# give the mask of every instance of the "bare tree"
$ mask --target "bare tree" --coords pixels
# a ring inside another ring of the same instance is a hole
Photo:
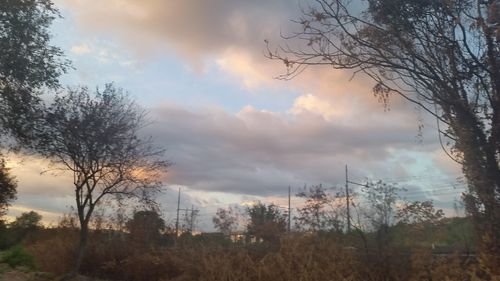
[[[237,229],[239,220],[239,213],[237,209],[230,207],[226,209],[222,208],[218,208],[216,215],[212,219],[215,227],[224,235],[228,237]]]
[[[367,203],[367,207],[364,211],[364,215],[375,230],[387,230],[388,227],[393,225],[396,221],[397,209],[397,202],[403,200],[398,194],[406,189],[399,187],[395,184],[387,183],[379,180],[377,181],[370,181],[363,188],[363,193],[366,198]]]
[[[181,233],[193,235],[193,233],[197,223],[199,214],[199,210],[195,209],[185,209],[185,211],[181,219]]]
[[[54,102],[46,111],[45,120],[38,135],[35,149],[42,155],[51,160],[55,168],[71,172],[74,176],[73,186],[75,190],[76,208],[80,225],[80,240],[78,252],[73,274],[79,270],[83,257],[88,238],[89,223],[96,205],[104,198],[113,196],[118,200],[130,198],[136,198],[147,203],[154,203],[154,196],[161,188],[161,177],[170,163],[162,159],[163,150],[156,148],[152,143],[151,139],[145,139],[140,136],[139,131],[145,124],[145,113],[120,90],[108,83],[102,91],[98,89],[94,94],[90,94],[87,88],[71,89],[67,95],[57,96]]]
[[[298,216],[294,218],[299,229],[306,229],[313,232],[320,231],[326,231],[330,230],[341,231],[343,226],[341,222],[338,206],[334,206],[335,197],[330,196],[322,185],[315,185],[308,188],[304,187],[305,188],[296,195],[299,197],[305,199],[304,205],[299,208],[297,208]]]
[[[268,52],[269,58],[281,60],[287,66],[287,72],[280,78],[289,79],[300,73],[305,67],[313,65],[328,65],[336,69],[348,69],[368,75],[374,82],[373,91],[384,103],[388,102],[391,95],[396,94],[419,106],[436,118],[440,139],[445,138],[454,145],[450,148],[442,143],[444,151],[461,164],[469,185],[468,193],[464,197],[467,209],[475,220],[477,232],[483,239],[483,253],[490,257],[486,259],[490,265],[499,265],[500,238],[500,0],[494,0],[373,0],[361,1],[339,0],[315,0],[311,6],[303,11],[303,17],[297,21],[300,31],[285,38],[306,43],[298,48],[291,44]]]

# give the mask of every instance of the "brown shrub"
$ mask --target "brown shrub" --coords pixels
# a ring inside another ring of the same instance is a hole
[[[48,229],[41,231],[35,236],[33,236],[30,243],[26,245],[27,250],[34,256],[38,268],[42,271],[49,272],[57,275],[61,275],[68,272],[74,264],[74,259],[76,255],[76,249],[78,238],[77,234],[75,230],[61,229]]]
[[[484,266],[472,256],[433,254],[430,248],[421,247],[405,248],[388,245],[382,249],[375,247],[359,249],[345,246],[346,242],[339,236],[327,236],[304,234],[283,237],[277,246],[232,244],[180,241],[177,246],[165,248],[159,247],[141,247],[128,244],[125,233],[107,232],[93,232],[89,241],[87,253],[82,266],[82,273],[89,276],[113,280],[162,280],[185,281],[191,280],[210,281],[273,281],[368,280],[374,281],[391,280],[460,280],[468,281],[483,280],[496,280],[492,273],[484,270]],[[77,238],[76,232],[67,230],[53,230],[37,237],[27,248],[34,255],[41,270],[60,275],[68,271],[73,264]]]

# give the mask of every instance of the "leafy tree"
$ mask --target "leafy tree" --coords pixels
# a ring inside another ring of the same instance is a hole
[[[8,173],[9,171],[5,166],[5,160],[0,158],[0,217],[5,214],[5,209],[9,206],[10,202],[16,198],[16,188],[17,184],[14,178]]]
[[[0,121],[0,133],[4,134],[8,132],[20,140],[29,141],[30,132],[35,126],[33,121],[39,116],[38,111],[41,105],[39,97],[43,87],[48,88],[57,88],[59,75],[65,71],[69,63],[62,59],[62,51],[58,48],[50,45],[50,34],[48,28],[58,13],[50,0],[28,0],[24,1],[10,0],[0,1]],[[11,200],[15,199],[16,189],[15,183],[5,167],[4,160],[0,160],[0,215]]]
[[[156,211],[152,210],[144,210],[135,212],[132,219],[127,222],[127,227],[132,241],[137,244],[147,245],[151,245],[159,243],[161,237],[161,233],[165,228],[165,222]]]
[[[40,116],[38,112],[41,104],[39,96],[45,88],[58,88],[58,77],[65,71],[69,65],[67,60],[63,59],[63,52],[58,48],[50,44],[51,35],[49,29],[52,22],[59,14],[51,0],[5,0],[0,2],[0,51],[0,99],[0,130],[7,130],[23,140],[30,140],[29,132],[34,126],[33,120]]]
[[[98,89],[92,95],[87,88],[70,89],[67,95],[56,97],[54,102],[46,111],[43,125],[37,136],[36,151],[51,161],[56,168],[73,173],[74,177],[73,186],[75,191],[76,209],[80,226],[80,239],[77,258],[73,274],[77,272],[81,264],[88,238],[89,224],[96,205],[104,198],[114,198],[118,200],[134,198],[146,203],[154,203],[154,195],[161,189],[161,177],[170,163],[162,159],[163,150],[159,149],[153,145],[151,139],[143,139],[138,132],[145,124],[145,113],[120,90],[108,83],[102,91]]]
[[[416,239],[422,241],[427,241],[431,240],[433,243],[440,235],[438,234],[442,233],[444,213],[441,209],[436,210],[432,201],[419,201],[407,202],[398,208],[396,216],[398,226],[405,226],[406,232],[406,239],[411,242]]]
[[[249,221],[247,225],[247,234],[256,238],[261,239],[267,242],[276,242],[279,240],[279,236],[286,231],[286,224],[287,220],[285,215],[280,211],[279,207],[273,204],[266,205],[260,202],[256,202],[252,207],[248,207],[246,211],[249,217]]]
[[[308,189],[304,188],[297,196],[306,200],[302,207],[297,209],[298,215],[295,220],[299,228],[306,229],[314,232],[322,230],[331,230],[329,229],[341,230],[342,226],[338,215],[333,208],[333,204],[334,198],[331,198],[321,184],[320,185],[312,186]]]
[[[9,228],[10,235],[10,239],[12,244],[16,244],[20,242],[30,234],[35,232],[42,227],[41,221],[43,216],[34,211],[28,212],[23,212],[20,216],[16,217],[15,221],[10,224],[10,230]]]
[[[31,212],[26,212],[22,213],[19,217],[16,217],[16,219],[11,225],[11,227],[17,229],[21,229],[30,231],[35,230],[41,227],[41,223],[42,217],[41,215],[34,211],[29,211]]]
[[[227,208],[228,209],[220,208],[218,209],[215,216],[212,218],[215,228],[219,230],[223,235],[227,237],[231,235],[238,226],[239,219],[239,215],[237,210],[231,207]]]
[[[432,201],[414,201],[412,202],[408,202],[404,204],[397,211],[396,218],[398,221],[398,223],[409,224],[416,224],[429,223],[433,224],[441,220],[444,216],[444,212],[440,209],[436,210]]]
[[[483,237],[483,254],[491,256],[485,259],[494,268],[500,261],[500,156],[500,2],[496,0],[373,0],[361,1],[339,0],[315,0],[298,21],[300,30],[288,38],[304,42],[304,47],[291,44],[270,52],[267,56],[284,61],[288,71],[281,77],[287,79],[299,74],[304,67],[315,65],[328,65],[336,69],[348,69],[363,73],[374,81],[373,93],[387,105],[391,95],[396,94],[417,105],[436,118],[440,138],[447,138],[453,145],[451,151],[445,150],[452,158],[461,164],[469,186],[465,199],[467,210],[474,218],[478,233]]]

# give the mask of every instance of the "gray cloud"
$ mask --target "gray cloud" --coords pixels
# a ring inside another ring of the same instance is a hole
[[[369,95],[370,85],[363,77],[355,82],[348,83],[350,73],[336,71],[326,67],[308,70],[289,84],[292,89],[301,93],[304,103],[288,112],[278,113],[245,108],[235,115],[217,109],[188,110],[174,105],[164,104],[152,109],[151,116],[156,122],[144,132],[154,137],[158,143],[166,147],[168,158],[175,163],[168,176],[169,190],[161,199],[171,209],[176,203],[176,185],[187,186],[191,191],[212,192],[224,192],[246,196],[283,196],[288,185],[295,187],[311,184],[323,183],[329,185],[344,182],[344,164],[349,165],[355,178],[372,177],[404,177],[416,173],[410,168],[419,165],[436,173],[453,171],[455,167],[435,153],[441,153],[436,142],[435,131],[431,126],[424,127],[424,139],[416,138],[418,121],[412,106],[394,98],[390,112],[383,112],[382,107]],[[220,68],[249,80],[249,84],[279,74],[283,66],[266,60],[262,54],[265,39],[279,38],[280,29],[288,29],[289,19],[296,18],[299,7],[296,1],[280,0],[269,1],[227,0],[171,0],[119,1],[103,0],[91,5],[85,0],[60,0],[59,3],[69,10],[81,29],[85,29],[91,36],[82,36],[82,40],[97,36],[113,41],[118,39],[126,49],[133,50],[143,57],[150,53],[174,51],[193,64],[208,58],[218,60]],[[65,197],[72,194],[71,179],[33,176],[38,173],[35,164],[18,171],[20,183],[19,204],[59,212],[66,208]],[[194,202],[203,206],[204,201],[200,194],[188,194],[183,200],[183,206]],[[425,157],[433,161],[421,164],[419,159]],[[307,99],[308,93],[315,97]],[[432,123],[424,117],[426,124]]]
[[[406,151],[420,151],[421,155],[434,153],[438,145],[432,140],[414,141],[417,133],[415,122],[410,116],[396,113],[387,113],[384,118],[363,120],[350,126],[338,124],[334,121],[328,121],[319,116],[309,112],[298,115],[272,113],[249,108],[245,108],[236,115],[231,115],[221,111],[207,110],[200,110],[195,113],[172,105],[164,105],[153,110],[152,117],[157,121],[147,132],[168,149],[168,157],[175,163],[168,177],[169,183],[187,186],[197,190],[210,191],[218,191],[262,196],[281,194],[287,185],[298,186],[317,183],[331,184],[343,181],[344,165],[348,163],[358,171],[367,171],[379,177],[391,177],[403,175],[408,172],[397,159],[391,165],[390,160],[397,156],[409,164],[416,160],[407,155],[398,155]]]
[[[320,114],[306,110],[299,113],[277,113],[259,110],[249,107],[243,108],[238,114],[231,114],[221,110],[208,109],[188,110],[172,104],[163,104],[150,110],[153,125],[145,129],[144,133],[151,136],[161,145],[167,148],[166,158],[174,162],[166,179],[167,191],[157,199],[164,207],[166,217],[172,219],[175,211],[178,186],[183,186],[182,207],[189,207],[193,204],[205,213],[204,223],[208,228],[211,213],[219,206],[226,206],[230,202],[240,202],[246,198],[250,200],[266,197],[278,199],[285,196],[289,185],[295,190],[305,184],[342,185],[344,180],[344,164],[350,164],[352,180],[362,180],[366,177],[375,178],[403,178],[416,175],[411,167],[420,165],[424,172],[418,175],[426,179],[430,174],[449,173],[449,163],[437,155],[442,154],[433,138],[424,138],[421,142],[415,141],[416,129],[415,116],[394,112],[374,116],[368,115],[349,125],[342,120],[327,120]],[[71,178],[62,174],[56,177],[50,174],[39,175],[45,168],[46,162],[29,157],[12,169],[19,181],[19,199],[11,214],[15,215],[27,208],[46,211],[52,222],[58,219],[52,213],[65,213],[73,203]],[[423,191],[434,187],[429,181],[410,185],[413,194],[431,197],[430,193]],[[446,198],[436,203],[440,206],[450,206]],[[421,158],[428,159],[437,158],[429,163],[419,164]],[[425,134],[434,135],[433,128],[427,128]],[[440,185],[448,184],[448,180]]]

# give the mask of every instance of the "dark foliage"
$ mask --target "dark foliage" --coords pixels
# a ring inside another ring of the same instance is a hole
[[[15,180],[9,173],[9,169],[5,167],[5,163],[4,159],[2,159],[0,154],[0,219],[4,213],[6,209],[9,205],[11,201],[15,200],[17,191],[16,190],[17,184]]]
[[[38,111],[41,105],[39,96],[44,89],[58,88],[58,78],[69,67],[69,62],[64,59],[62,51],[58,48],[50,44],[51,35],[49,28],[54,19],[60,15],[51,0],[5,0],[0,2],[0,51],[0,100],[0,129],[10,132],[21,140],[29,141],[34,122],[40,116]]]

